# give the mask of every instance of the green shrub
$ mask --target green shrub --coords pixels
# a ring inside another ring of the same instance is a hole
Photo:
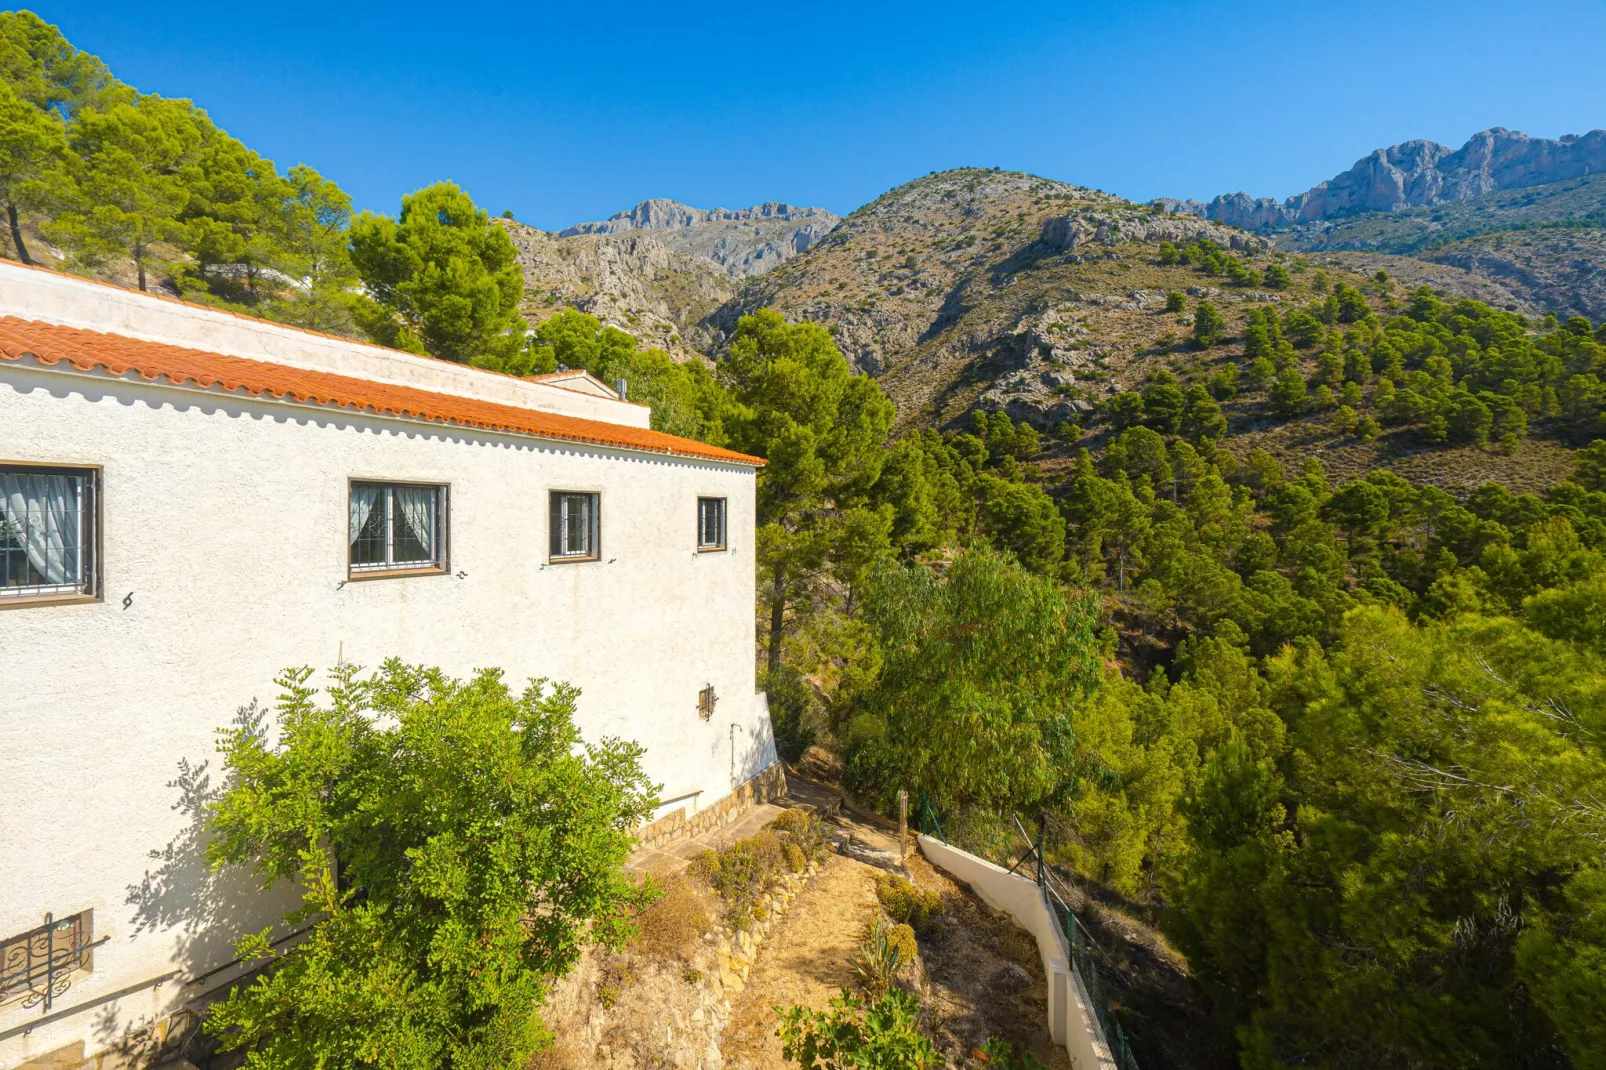
[[[980,1050],[986,1058],[987,1065],[1002,1070],[1044,1070],[1043,1064],[1030,1053],[1025,1051],[1017,1052],[1009,1042],[994,1037],[986,1039]]]
[[[652,815],[655,793],[640,768],[640,748],[617,740],[585,745],[575,721],[576,688],[538,683],[515,695],[494,669],[465,680],[392,660],[368,677],[348,663],[331,670],[326,702],[307,684],[310,667],[282,673],[276,724],[237,723],[221,737],[228,791],[208,805],[208,861],[300,890],[290,923],[309,926],[302,941],[282,948],[269,943],[270,928],[240,939],[236,952],[266,968],[213,1006],[205,1028],[228,1050],[243,1049],[264,1066],[339,1066],[389,1056],[413,1066],[524,1066],[544,1039],[539,1009],[552,982],[588,943],[619,948],[630,934],[630,918],[651,899],[620,870],[633,847],[628,831]]]
[[[772,832],[766,830],[748,839],[737,841],[718,853],[718,867],[710,883],[726,903],[728,920],[739,929],[747,927],[756,916],[758,899],[772,885],[784,862],[782,841]]]
[[[720,869],[720,856],[717,851],[709,849],[701,852],[695,856],[688,867],[688,872],[709,885],[713,885]]]
[[[896,947],[905,962],[913,962],[917,956],[918,952],[915,930],[909,924],[899,924],[891,927],[888,934],[888,942]]]
[[[802,848],[795,843],[786,843],[783,847],[783,856],[788,870],[794,873],[801,873],[807,868],[808,859]]]
[[[942,1063],[930,1039],[920,1030],[920,1004],[915,996],[898,988],[868,1006],[845,990],[839,998],[832,1000],[830,1012],[817,1012],[799,1005],[781,1013],[782,1022],[777,1032],[782,1041],[784,1058],[807,1067],[853,1067],[859,1070],[929,1070]]]
[[[936,892],[919,890],[908,880],[891,875],[884,875],[877,878],[876,886],[877,896],[888,916],[896,922],[909,924],[916,929],[924,928],[935,914],[941,912],[941,898]]]
[[[810,813],[802,808],[789,808],[776,817],[771,826],[776,832],[794,835],[807,833],[810,823]]]

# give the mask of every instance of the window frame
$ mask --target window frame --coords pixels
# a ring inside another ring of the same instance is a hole
[[[0,469],[23,470],[47,474],[70,474],[84,477],[85,500],[81,515],[90,527],[90,535],[80,548],[87,558],[80,570],[82,582],[76,590],[26,595],[6,595],[0,592],[0,611],[51,606],[96,604],[104,601],[103,544],[103,470],[101,465],[0,458]]]
[[[354,582],[381,579],[446,575],[450,574],[451,484],[443,482],[352,476],[347,478],[345,552],[347,563],[347,581]],[[401,487],[424,487],[436,490],[436,530],[435,564],[428,566],[413,565],[359,566],[352,560],[353,541],[350,530],[351,495],[359,484],[388,488]]]
[[[547,543],[548,551],[547,560],[550,565],[596,562],[600,560],[601,526],[600,522],[601,502],[601,492],[597,490],[571,489],[548,489]],[[582,496],[591,500],[591,521],[588,527],[589,546],[587,554],[558,554],[553,552],[553,538],[561,514],[560,497]]]
[[[697,499],[697,552],[702,553],[725,552],[729,549],[728,528],[728,498],[721,496],[699,495]],[[718,502],[719,522],[719,537],[717,543],[703,543],[703,511],[704,503],[713,503]]]

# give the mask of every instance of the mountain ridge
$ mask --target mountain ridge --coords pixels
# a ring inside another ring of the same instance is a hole
[[[711,260],[734,278],[761,274],[808,250],[836,227],[842,218],[819,206],[796,206],[780,201],[768,201],[743,209],[700,209],[670,198],[649,198],[604,220],[576,223],[557,232],[557,238],[649,232],[670,250]]]
[[[1421,138],[1374,150],[1338,175],[1282,202],[1241,192],[1218,195],[1208,203],[1160,197],[1151,202],[1173,210],[1253,230],[1333,219],[1370,211],[1391,211],[1468,200],[1494,191],[1540,185],[1606,172],[1606,130],[1596,129],[1581,136],[1569,134],[1556,139],[1537,138],[1498,126],[1473,135],[1459,150]]]

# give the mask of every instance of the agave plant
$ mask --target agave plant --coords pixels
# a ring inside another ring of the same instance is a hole
[[[871,1001],[878,1001],[887,994],[904,964],[903,952],[892,937],[891,927],[883,920],[878,919],[865,928],[856,953],[849,962],[860,987]]]

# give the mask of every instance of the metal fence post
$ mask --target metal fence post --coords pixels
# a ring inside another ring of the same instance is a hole
[[[1045,877],[1046,863],[1044,854],[1046,837],[1046,811],[1040,811],[1038,825],[1038,834],[1036,847],[1037,865],[1037,883],[1041,886],[1045,885]]]
[[[906,859],[907,851],[907,840],[908,794],[905,789],[899,789],[898,793],[899,813],[899,864],[903,865]]]

